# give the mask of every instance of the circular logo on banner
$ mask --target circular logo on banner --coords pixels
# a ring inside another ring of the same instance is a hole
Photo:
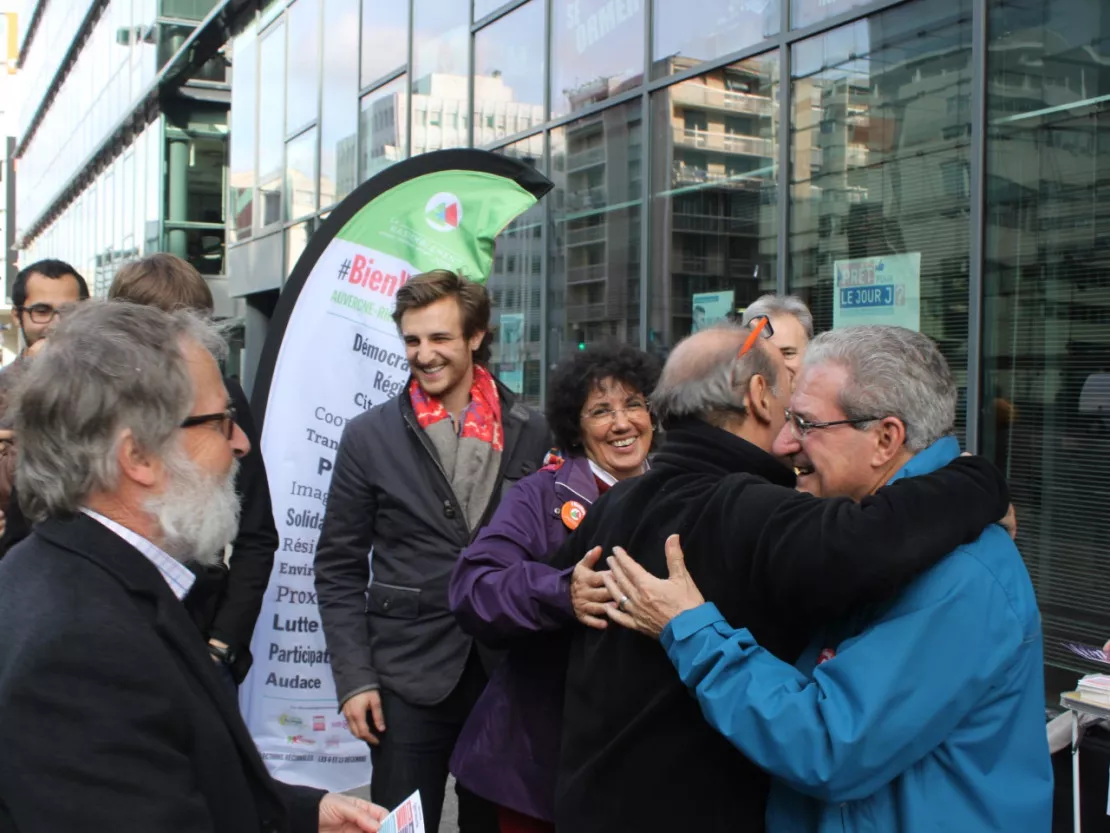
[[[584,507],[576,501],[569,501],[564,503],[561,509],[561,519],[568,529],[573,530],[577,528],[585,517],[586,511]]]
[[[441,192],[432,196],[426,205],[426,219],[428,224],[432,229],[442,232],[449,232],[457,229],[462,222],[463,210],[461,203],[456,195],[446,192]]]

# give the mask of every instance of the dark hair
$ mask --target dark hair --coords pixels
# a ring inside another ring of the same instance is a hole
[[[117,273],[109,290],[108,297],[156,307],[168,312],[184,309],[210,314],[214,311],[214,300],[207,282],[193,266],[181,258],[167,253],[157,253],[123,265]]]
[[[13,306],[20,307],[25,305],[27,294],[27,282],[32,274],[38,274],[51,279],[60,279],[70,275],[76,279],[79,289],[79,300],[87,300],[90,296],[86,281],[74,267],[63,261],[55,259],[44,259],[31,264],[19,272],[13,285],[11,294]]]
[[[397,290],[395,308],[392,317],[396,325],[400,329],[403,314],[411,310],[426,307],[444,298],[455,297],[460,307],[465,338],[469,338],[479,331],[486,334],[480,346],[473,354],[474,362],[485,365],[489,361],[491,354],[490,314],[491,306],[489,296],[484,286],[449,270],[440,269],[413,276]]]
[[[546,411],[547,420],[558,447],[567,452],[581,443],[581,412],[589,395],[602,381],[611,378],[628,388],[649,397],[657,384],[661,370],[658,358],[629,345],[617,343],[590,344],[585,350],[576,352],[559,364],[553,372],[550,383]]]

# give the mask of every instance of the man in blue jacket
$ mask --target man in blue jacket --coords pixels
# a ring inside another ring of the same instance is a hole
[[[891,602],[859,611],[819,635],[793,667],[758,645],[747,629],[732,629],[712,604],[706,604],[686,572],[677,539],[668,540],[669,581],[655,578],[619,549],[606,581],[616,603],[609,615],[619,623],[658,637],[683,681],[694,692],[707,721],[755,763],[776,777],[766,815],[771,833],[846,831],[1049,831],[1051,823],[1052,777],[1044,723],[1041,621],[1030,579],[1016,547],[1001,526],[994,526],[926,572]],[[902,328],[868,325],[825,333],[810,345],[775,451],[795,463],[799,488],[817,495],[861,498],[898,479],[935,471],[959,455],[958,441],[952,436],[957,391],[945,360],[929,338]]]

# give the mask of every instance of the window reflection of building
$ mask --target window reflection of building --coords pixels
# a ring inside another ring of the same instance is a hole
[[[1104,545],[1110,534],[1110,519],[1105,510],[1110,481],[1105,462],[1110,450],[1103,382],[1110,363],[1110,209],[1103,195],[1110,181],[1110,10],[1103,4],[1072,0],[1040,1],[993,9],[990,20],[987,111],[992,131],[988,134],[985,297],[984,449],[1010,476],[1013,498],[1022,519],[1022,550],[1037,588],[1044,622],[1046,659],[1054,666],[1081,670],[1059,642],[1076,639],[1100,645],[1110,631]]]
[[[636,343],[639,329],[640,201],[643,188],[643,124],[638,105],[607,109],[567,125],[555,160],[554,179],[563,203],[556,206],[561,222],[557,233],[565,267],[565,339],[569,345],[610,339]]]
[[[935,338],[955,371],[961,390],[966,387],[968,322],[967,303],[970,245],[970,150],[971,36],[970,17],[938,0],[921,0],[857,22],[799,44],[795,51],[792,110],[794,147],[791,192],[790,287],[809,302],[818,330],[834,326],[834,266],[838,261],[918,253],[921,265],[914,291],[920,293],[920,330]],[[962,431],[966,415],[963,404],[958,413],[958,430]]]
[[[655,174],[658,185],[669,185],[656,193],[653,246],[654,270],[667,276],[662,287],[651,295],[654,346],[664,350],[692,330],[695,295],[718,294],[718,303],[743,307],[774,283],[776,205],[772,199],[776,167],[777,103],[777,53],[725,67],[679,84],[656,96],[654,106]],[[694,65],[692,60],[675,58],[666,74],[678,73]]]

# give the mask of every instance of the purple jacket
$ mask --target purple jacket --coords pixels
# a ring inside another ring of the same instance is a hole
[[[460,557],[449,585],[449,604],[463,630],[487,644],[509,648],[508,656],[495,672],[463,728],[449,766],[460,784],[486,799],[538,819],[552,821],[561,732],[565,672],[570,641],[566,627],[575,622],[569,595],[571,570],[558,571],[544,562],[570,535],[560,516],[563,503],[576,500],[586,510],[597,498],[599,490],[586,458],[569,458],[558,470],[544,469],[525,478],[505,494],[494,517]]]

